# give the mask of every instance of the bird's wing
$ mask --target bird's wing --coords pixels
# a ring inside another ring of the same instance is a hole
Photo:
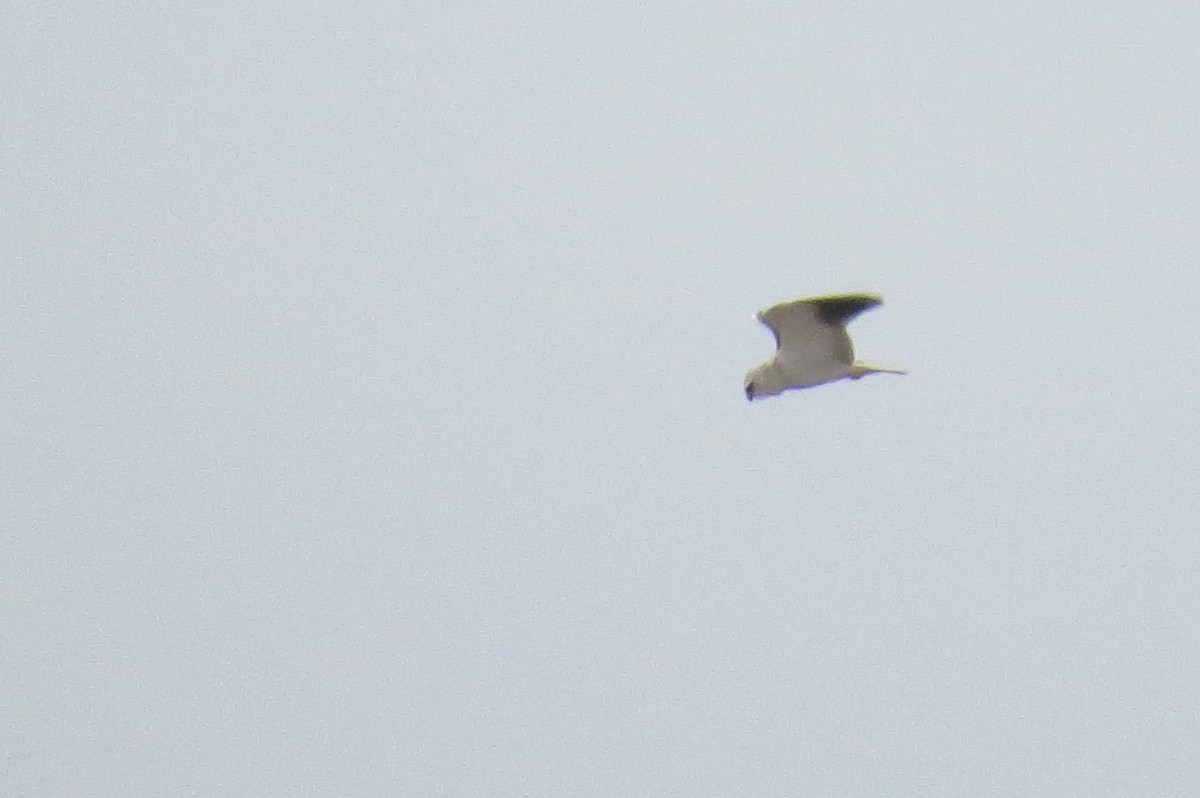
[[[758,319],[771,329],[776,338],[777,348],[798,362],[835,360],[850,366],[854,358],[852,342],[845,330],[845,324],[862,312],[881,303],[881,299],[875,295],[859,294],[798,300],[773,306],[759,313]]]

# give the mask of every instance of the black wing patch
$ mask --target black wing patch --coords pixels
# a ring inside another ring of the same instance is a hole
[[[818,317],[825,325],[840,326],[844,325],[861,313],[880,304],[882,300],[876,296],[868,295],[850,295],[808,300],[811,304],[815,306]]]

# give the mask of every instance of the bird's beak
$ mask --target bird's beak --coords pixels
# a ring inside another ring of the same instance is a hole
[[[754,397],[754,392],[752,386],[746,386],[745,393],[747,401],[753,401]]]

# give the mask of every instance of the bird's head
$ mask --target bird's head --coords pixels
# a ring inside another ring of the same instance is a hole
[[[744,387],[747,400],[752,401],[756,399],[779,394],[784,386],[777,370],[772,362],[755,367],[746,374]]]

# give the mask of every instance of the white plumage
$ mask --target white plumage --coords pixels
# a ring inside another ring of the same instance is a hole
[[[786,390],[806,388],[845,378],[858,379],[868,374],[879,373],[906,374],[903,370],[873,366],[855,361],[852,342],[846,330],[846,324],[862,312],[883,303],[880,297],[868,294],[852,294],[804,299],[778,304],[756,314],[756,318],[769,328],[775,335],[777,347],[775,354],[769,361],[752,369],[745,377],[745,392],[748,400],[779,394]]]

